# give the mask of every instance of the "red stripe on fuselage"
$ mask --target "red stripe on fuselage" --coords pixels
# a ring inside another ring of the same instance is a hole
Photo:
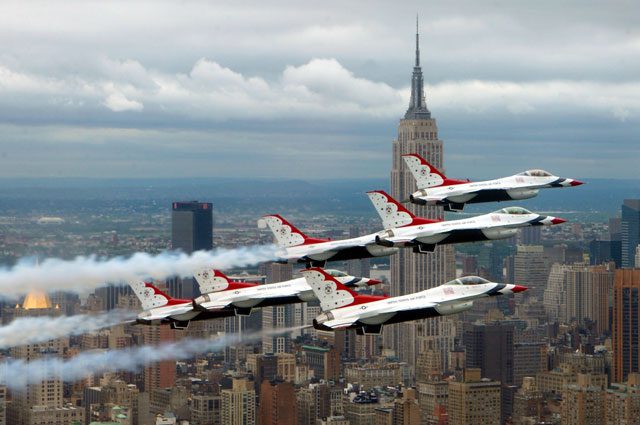
[[[445,178],[443,184],[439,186],[459,185],[462,184],[470,183],[471,181],[467,179],[465,180],[453,179]]]
[[[310,238],[306,237],[305,238],[303,234],[304,241],[302,245],[307,245],[321,243],[329,242],[331,240],[330,239]]]
[[[187,304],[192,302],[192,300],[180,299],[176,299],[172,298],[168,295],[153,285],[149,283],[145,282],[145,286],[154,290],[154,295],[159,295],[167,299],[167,305]]]
[[[383,300],[389,298],[389,296],[387,295],[378,296],[376,295],[364,295],[358,294],[356,293],[354,297],[354,301],[351,303],[340,308],[342,308],[350,306],[371,303],[377,301]]]

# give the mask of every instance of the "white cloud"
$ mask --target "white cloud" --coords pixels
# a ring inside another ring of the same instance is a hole
[[[127,99],[124,94],[120,93],[112,93],[105,99],[104,104],[106,107],[115,112],[132,111],[141,111],[143,108],[143,104],[134,100]]]
[[[427,87],[428,96],[439,109],[464,111],[479,115],[500,112],[516,115],[555,114],[603,114],[618,120],[640,118],[640,81],[614,83],[593,81],[562,81],[556,80],[527,82],[470,80],[468,81],[451,81]]]
[[[25,101],[27,108],[51,108],[47,117],[56,117],[57,107],[89,111],[88,125],[92,119],[91,114],[107,114],[113,112],[144,112],[145,122],[163,119],[181,128],[194,120],[213,123],[229,120],[308,118],[368,121],[375,119],[394,119],[406,108],[409,95],[409,88],[395,88],[386,83],[359,77],[335,59],[313,59],[300,66],[287,66],[276,80],[246,75],[208,59],[197,60],[188,73],[166,73],[146,68],[137,61],[104,61],[103,76],[92,79],[73,76],[58,78],[42,75],[21,73],[0,65],[0,94],[11,94],[0,99],[0,106],[9,109]],[[427,103],[436,111],[454,111],[480,115],[487,114],[530,115],[555,113],[602,114],[621,121],[637,119],[640,113],[640,81],[614,82],[549,80],[527,82],[463,80],[444,82],[427,87]],[[66,116],[59,116],[59,124],[65,124]],[[28,119],[37,120],[37,113]]]

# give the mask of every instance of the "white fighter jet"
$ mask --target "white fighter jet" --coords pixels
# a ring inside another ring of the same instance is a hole
[[[396,297],[364,295],[356,293],[343,285],[321,268],[313,268],[302,271],[302,273],[320,301],[323,312],[313,320],[313,327],[320,330],[334,330],[354,328],[358,334],[380,334],[383,325],[458,313],[470,309],[474,301],[481,298],[525,291],[526,287],[518,285],[495,283],[476,276],[461,277],[434,288],[419,292]]]
[[[280,249],[277,254],[281,261],[285,262],[289,261],[305,263],[309,266],[323,266],[328,261],[339,261],[392,255],[398,252],[397,248],[389,248],[375,243],[375,233],[359,237],[340,240],[310,238],[278,214],[263,216],[258,222],[259,227],[269,227],[275,238],[276,243]]]
[[[416,180],[418,190],[409,196],[408,200],[413,203],[423,205],[442,205],[446,211],[462,211],[465,204],[528,199],[536,196],[540,189],[570,187],[580,185],[584,183],[574,179],[557,177],[544,170],[528,170],[512,176],[492,180],[473,182],[466,180],[449,179],[418,154],[408,154],[403,156],[404,161]]]
[[[383,191],[370,191],[368,196],[382,219],[385,230],[359,237],[333,241],[326,239],[309,238],[294,226],[278,215],[268,215],[261,219],[271,230],[280,249],[277,255],[283,261],[292,261],[303,262],[310,266],[323,266],[328,261],[337,261],[395,254],[398,247],[411,247],[415,253],[433,252],[436,245],[502,239],[514,236],[521,227],[559,224],[567,221],[561,218],[540,215],[519,207],[507,207],[492,213],[464,219],[447,221],[427,219],[415,216],[397,201]]]
[[[186,329],[191,321],[212,319],[233,316],[233,311],[227,312],[203,312],[194,308],[192,299],[174,299],[150,283],[139,281],[129,283],[134,292],[139,299],[144,311],[139,314],[136,320],[137,324],[152,325],[170,324],[172,329]]]
[[[213,284],[220,287],[231,283],[228,278],[216,270],[214,277],[210,274],[205,278],[197,274],[196,279],[199,283],[202,296],[196,298],[193,303],[194,307],[200,311],[212,313],[227,310],[231,311],[236,315],[250,315],[253,308],[290,304],[316,300],[315,296],[304,277],[270,284],[248,286],[243,288],[215,292],[211,290]],[[326,270],[325,272],[346,287],[364,287],[381,283],[377,280],[368,278],[354,277],[337,270]]]
[[[368,192],[369,197],[381,218],[386,229],[374,235],[377,244],[387,247],[412,247],[415,253],[433,252],[437,244],[447,244],[511,238],[517,233],[519,228],[531,226],[560,224],[567,221],[561,218],[537,214],[520,207],[507,207],[491,213],[458,220],[422,222],[420,218],[415,216],[403,206],[384,191],[379,190]]]

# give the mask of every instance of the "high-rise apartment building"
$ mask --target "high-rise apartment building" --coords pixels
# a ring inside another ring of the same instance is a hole
[[[296,405],[291,401],[295,400],[295,391],[292,383],[280,380],[264,380],[260,387],[259,423],[262,425],[295,425],[297,420]]]
[[[419,404],[421,413],[421,423],[429,424],[433,423],[437,424],[440,423],[439,412],[446,412],[448,400],[448,392],[449,388],[448,381],[437,379],[432,379],[417,383]]]
[[[221,423],[227,425],[256,425],[256,396],[253,382],[243,378],[233,378],[232,389],[223,389],[221,392]]]
[[[158,362],[147,364],[143,370],[144,388],[144,392],[151,392],[152,390],[172,387],[175,383],[176,364],[175,360],[163,360]],[[175,338],[175,331],[166,326],[141,326],[142,340],[145,345],[150,346],[158,345],[172,342]]]
[[[465,371],[465,375],[464,382],[449,382],[449,389],[448,408],[449,418],[448,425],[454,425],[501,424],[501,383],[487,379],[481,379],[481,373],[479,369],[470,368]]]
[[[535,378],[531,376],[528,376],[523,379],[521,387],[514,396],[513,423],[517,425],[525,425],[535,423],[540,423],[544,405],[544,400],[542,392],[538,390]]]
[[[330,394],[332,388],[326,383],[314,383],[310,384],[306,387],[300,388],[296,393],[297,424],[302,425],[316,425],[316,419],[330,416],[334,412],[331,405]],[[342,389],[336,388],[340,393]]]
[[[605,394],[605,420],[603,423],[607,425],[630,424],[636,423],[640,418],[640,374],[629,373],[626,383],[612,384]]]
[[[188,254],[201,250],[211,250],[213,246],[212,243],[212,229],[213,225],[212,208],[212,203],[203,203],[196,201],[191,201],[187,202],[172,202],[172,249],[181,251]],[[167,281],[169,294],[174,297],[181,298],[191,298],[199,295],[199,290],[195,281],[193,278],[172,278]]]
[[[625,199],[622,206],[621,223],[622,256],[621,260],[623,268],[639,267],[640,265],[635,264],[635,256],[636,248],[640,243],[640,199]]]
[[[415,389],[408,388],[403,389],[402,396],[394,400],[393,411],[393,418],[392,425],[417,425],[421,424],[421,414],[420,407],[417,400],[417,394]]]
[[[439,169],[443,171],[443,141],[438,138],[437,120],[433,119],[425,101],[423,76],[420,64],[419,35],[416,31],[416,41],[415,64],[413,70],[411,96],[409,107],[399,124],[397,137],[392,144],[391,195],[397,199],[404,199],[417,189],[414,178],[402,159],[403,154],[418,153]],[[442,284],[455,277],[455,259],[452,245],[437,246],[435,252],[426,255],[414,253],[404,248],[390,258],[391,278],[391,296],[397,296],[428,289]],[[435,318],[398,324],[386,329],[384,336],[386,346],[395,349],[400,359],[414,365],[416,360],[417,353],[428,348],[440,349],[445,355],[452,348],[455,331],[450,318]],[[418,216],[434,219],[443,217],[442,207],[407,205],[408,209]]]
[[[613,294],[613,315],[612,328],[613,350],[613,368],[612,381],[618,383],[626,381],[629,374],[640,372],[640,328],[639,324],[640,316],[639,302],[640,298],[640,269],[621,269],[616,271]]]
[[[545,254],[543,246],[539,245],[518,245],[516,253],[514,257],[514,282],[528,287],[527,295],[530,297],[536,296],[541,301],[546,286],[550,268],[548,258]]]
[[[586,320],[592,322],[596,325],[595,330],[599,335],[610,330],[609,317],[610,305],[609,300],[613,288],[614,272],[612,264],[593,266],[589,266],[582,264],[565,265],[555,264],[551,267],[548,280],[547,287],[544,292],[543,302],[548,317],[554,320],[558,320],[562,323],[568,323],[574,320],[584,324]]]
[[[604,423],[605,415],[605,394],[606,382],[596,381],[592,380],[592,375],[588,374],[578,374],[576,383],[568,385],[562,393],[562,408],[561,412],[562,424],[571,425],[600,425]]]

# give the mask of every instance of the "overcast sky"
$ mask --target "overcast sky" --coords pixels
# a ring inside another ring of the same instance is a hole
[[[640,3],[636,1],[404,1],[332,1],[312,2],[290,1],[18,1],[0,1],[0,177],[190,177],[209,176],[290,178],[388,177],[393,137],[408,104],[414,50],[415,12],[421,19],[421,53],[427,101],[445,144],[445,168],[452,177],[492,178],[531,168],[544,168],[561,176],[640,178]]]

